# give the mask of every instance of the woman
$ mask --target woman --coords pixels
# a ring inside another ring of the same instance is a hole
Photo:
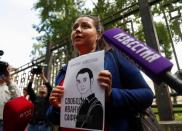
[[[106,95],[106,101],[105,122],[105,126],[104,130],[115,131],[133,131],[135,130],[131,122],[133,114],[140,110],[144,110],[146,108],[151,105],[153,98],[153,94],[151,90],[143,78],[138,69],[123,57],[118,51],[114,49],[110,49],[106,50],[106,46],[103,41],[102,36],[103,29],[100,23],[99,19],[91,16],[82,16],[77,18],[74,24],[72,29],[71,38],[74,49],[78,52],[79,56],[85,54],[86,54],[100,50],[105,49],[105,61],[104,66],[105,70],[101,71],[98,76],[98,80],[100,84],[100,87],[105,89]],[[52,106],[48,109],[48,116],[49,120],[56,124],[59,124],[60,110],[59,106],[61,105],[60,100],[64,93],[64,89],[63,84],[66,71],[66,66],[62,69],[61,69],[56,79],[56,84],[60,86],[54,88],[51,94],[49,99]]]

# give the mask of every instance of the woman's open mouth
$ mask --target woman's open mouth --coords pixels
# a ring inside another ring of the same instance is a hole
[[[75,41],[79,41],[83,39],[85,37],[80,36],[76,36],[74,39]]]

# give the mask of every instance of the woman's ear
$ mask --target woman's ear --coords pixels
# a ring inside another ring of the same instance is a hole
[[[102,35],[101,32],[97,32],[97,40],[100,40]]]

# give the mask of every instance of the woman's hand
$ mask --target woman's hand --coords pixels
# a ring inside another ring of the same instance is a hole
[[[104,70],[100,72],[98,76],[98,80],[100,84],[101,87],[105,89],[106,93],[107,94],[105,95],[109,97],[111,95],[112,89],[112,75],[108,70]]]
[[[49,100],[51,105],[58,108],[61,106],[61,98],[63,95],[64,94],[64,90],[63,86],[57,86],[54,88],[53,89],[50,95]]]

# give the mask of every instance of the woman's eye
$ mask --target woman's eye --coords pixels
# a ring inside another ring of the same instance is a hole
[[[76,25],[75,24],[72,28],[72,30],[76,30],[78,26]]]
[[[92,27],[88,24],[84,23],[80,24],[82,25],[77,24],[73,25],[72,30],[75,30],[80,27],[82,29],[87,29]]]
[[[82,27],[83,29],[87,29],[90,28],[90,25],[86,24],[83,24]]]

